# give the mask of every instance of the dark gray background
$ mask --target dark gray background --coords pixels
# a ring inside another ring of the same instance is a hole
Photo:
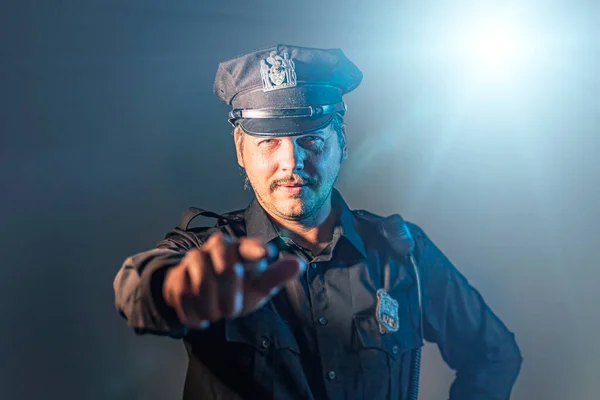
[[[597,399],[600,386],[595,370],[600,367],[598,294],[599,144],[599,8],[596,1],[503,2],[502,9],[493,2],[322,1],[283,2],[251,1],[209,2],[193,1],[24,1],[1,5],[0,16],[0,133],[1,225],[0,336],[0,399],[170,399],[179,396],[187,363],[181,343],[157,337],[135,337],[113,308],[112,279],[126,256],[152,247],[176,223],[183,208],[194,205],[219,211],[245,207],[251,196],[242,189],[226,117],[228,108],[212,95],[212,82],[218,62],[249,51],[277,43],[340,48],[365,72],[363,84],[347,97],[349,158],[343,166],[338,187],[350,205],[382,214],[398,213],[421,226],[480,291],[516,335],[526,360],[513,399]],[[528,43],[517,64],[489,74],[468,57],[455,33],[466,26],[508,10],[521,20],[519,43]],[[423,368],[422,399],[444,399],[452,376],[433,346],[427,346]]]

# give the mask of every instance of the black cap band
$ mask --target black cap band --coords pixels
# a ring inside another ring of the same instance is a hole
[[[234,109],[229,114],[229,122],[234,126],[237,119],[276,118],[298,118],[315,117],[330,114],[337,112],[343,115],[347,109],[345,102],[340,102],[335,104],[319,105],[313,105],[305,107],[285,108],[272,108],[250,109]]]

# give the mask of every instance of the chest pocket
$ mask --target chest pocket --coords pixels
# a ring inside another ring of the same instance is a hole
[[[413,349],[418,348],[421,344],[419,336],[413,326],[404,326],[411,323],[409,319],[400,318],[400,326],[398,331],[384,334],[381,334],[378,322],[375,316],[358,315],[354,317],[355,344],[354,346],[357,351],[368,349],[377,350],[381,355],[386,354],[395,359],[407,352]]]
[[[410,366],[413,350],[422,345],[418,327],[418,312],[416,288],[410,275],[401,272],[402,267],[393,268],[400,273],[393,277],[390,296],[398,302],[397,316],[398,328],[396,332],[381,333],[376,306],[354,316],[353,321],[353,346],[358,356],[363,377],[372,376],[373,371],[377,371],[377,379],[364,379],[361,388],[364,398],[389,398],[394,393],[401,393],[400,386],[405,386],[409,381]],[[377,298],[375,292],[373,296]]]
[[[397,302],[397,312],[393,313],[397,317],[398,327],[396,332],[381,333],[377,315],[377,306],[354,316],[355,346],[356,350],[367,349],[376,349],[386,353],[393,357],[397,357],[408,351],[418,347],[422,344],[419,332],[419,321],[418,294],[415,280],[408,270],[406,266],[401,264],[390,258],[383,268],[393,272],[388,279],[383,278],[387,283],[382,285],[391,287],[389,297]],[[377,300],[377,293],[372,296]]]
[[[261,354],[265,354],[270,352],[284,350],[299,353],[299,349],[295,339],[290,329],[281,317],[273,310],[270,307],[266,306],[247,316],[231,320],[226,321],[225,330],[225,338],[227,342],[243,344],[249,346]]]
[[[271,397],[285,389],[288,382],[283,382],[281,376],[290,371],[301,371],[299,356],[299,347],[290,329],[284,320],[268,305],[247,316],[225,321],[225,339],[235,352],[238,364],[242,369],[241,373],[257,385],[254,389],[259,398],[265,397]]]

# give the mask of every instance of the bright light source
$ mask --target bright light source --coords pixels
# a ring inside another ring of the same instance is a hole
[[[476,23],[467,23],[459,29],[455,44],[459,49],[462,67],[470,76],[485,80],[488,78],[513,80],[518,78],[524,71],[531,59],[532,48],[530,38],[525,25],[521,24],[515,17],[498,15],[493,17],[485,17],[481,16],[470,19]]]
[[[514,36],[515,32],[507,26],[491,26],[486,28],[474,35],[472,46],[473,57],[478,64],[483,68],[494,68],[510,66],[517,61],[519,56],[518,39]]]

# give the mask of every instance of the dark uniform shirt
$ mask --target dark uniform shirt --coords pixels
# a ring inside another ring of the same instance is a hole
[[[351,211],[336,190],[332,199],[338,217],[332,240],[320,254],[313,254],[279,233],[256,200],[243,212],[228,214],[228,222],[216,228],[173,229],[154,250],[134,255],[126,260],[114,281],[117,308],[137,333],[148,333],[183,338],[190,358],[183,399],[275,398],[280,399],[407,399],[413,351],[421,346],[416,278],[405,255],[398,254],[381,228],[384,218],[362,211]],[[493,313],[479,294],[430,240],[417,225],[408,224],[415,239],[415,254],[422,286],[424,339],[437,343],[444,359],[457,373],[450,395],[453,400],[493,400],[508,399],[520,369],[522,358],[513,335]],[[218,322],[205,331],[185,329],[160,297],[162,281],[166,270],[180,261],[187,249],[201,245],[217,228],[235,236],[257,237],[267,242],[274,241],[282,253],[289,252],[304,258],[309,266],[303,275],[291,282],[266,305],[248,316]],[[398,331],[381,334],[377,317],[377,291],[383,287],[398,304]]]

